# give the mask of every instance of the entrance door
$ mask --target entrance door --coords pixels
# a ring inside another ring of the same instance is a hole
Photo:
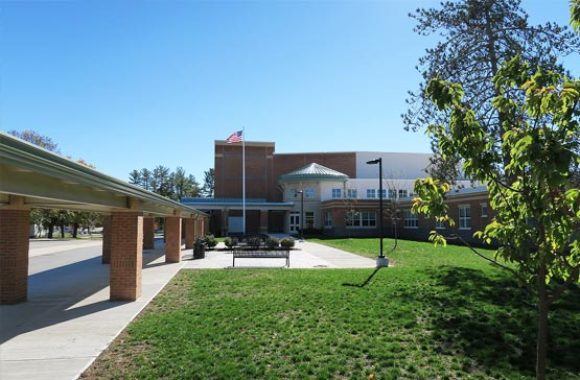
[[[289,232],[292,233],[298,233],[298,232],[300,228],[300,213],[298,212],[290,212],[289,217]]]

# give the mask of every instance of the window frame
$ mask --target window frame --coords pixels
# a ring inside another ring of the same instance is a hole
[[[331,198],[334,199],[342,199],[342,189],[338,188],[332,188],[331,191]]]
[[[413,211],[408,209],[403,211],[403,228],[408,229],[418,229],[419,227],[419,221],[418,214],[411,212]]]
[[[458,226],[459,230],[471,230],[472,228],[472,222],[471,224],[472,219],[471,206],[470,204],[460,204],[462,205],[458,205]],[[466,212],[465,215],[462,215],[462,210],[467,210],[470,212]]]

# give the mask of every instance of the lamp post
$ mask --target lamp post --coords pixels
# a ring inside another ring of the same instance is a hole
[[[300,223],[300,241],[303,241],[303,234],[304,214],[304,190],[302,189],[296,191],[295,197],[299,195],[297,194],[300,194],[301,200],[301,204]]]
[[[383,253],[383,198],[382,169],[382,158],[378,158],[367,162],[366,163],[370,165],[379,164],[379,232],[380,248],[379,255],[376,261],[377,268],[384,267],[388,267],[389,259],[385,257]]]

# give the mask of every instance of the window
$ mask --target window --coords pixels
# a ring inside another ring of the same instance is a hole
[[[346,226],[349,227],[360,227],[360,213],[356,211],[350,211],[346,212]]]
[[[388,195],[389,199],[396,199],[397,197],[397,193],[396,189],[389,189],[388,191]]]
[[[404,228],[418,228],[418,215],[416,214],[411,212],[411,210],[405,210],[404,213]]]
[[[353,199],[357,198],[357,189],[347,189],[346,192],[346,197],[352,199]]]
[[[313,228],[314,226],[314,212],[305,212],[305,228]]]
[[[435,229],[440,230],[446,229],[445,223],[440,221],[437,221],[436,219],[435,224]]]
[[[306,188],[302,191],[304,191],[304,197],[307,198],[314,198],[316,193],[315,189],[313,188]]]
[[[346,227],[367,228],[376,228],[376,213],[367,211],[360,212],[354,211],[348,211],[346,218]]]
[[[361,223],[362,227],[376,227],[376,213],[374,212],[362,212],[360,213],[361,217]]]
[[[469,205],[460,205],[459,208],[459,229],[466,230],[472,229],[471,228],[471,209]]]
[[[387,196],[387,191],[388,190],[384,189],[382,191],[382,197],[384,200]],[[380,190],[378,188],[377,193],[378,194],[380,194]]]
[[[407,190],[403,189],[399,189],[398,192],[399,199],[400,198],[405,198],[409,195],[407,195]]]
[[[342,192],[340,188],[334,188],[336,189],[332,189],[332,198],[334,199],[338,199],[342,198]]]
[[[376,198],[376,193],[375,189],[367,189],[367,198]]]
[[[327,211],[325,212],[324,213],[324,227],[327,228],[332,228],[332,213],[328,211]]]
[[[488,217],[488,207],[487,203],[481,203],[481,217]]]

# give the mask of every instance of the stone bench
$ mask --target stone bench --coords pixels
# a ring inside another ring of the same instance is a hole
[[[259,259],[266,258],[271,258],[286,259],[286,266],[290,267],[290,250],[268,250],[264,249],[248,250],[243,250],[237,249],[233,251],[233,267],[235,267],[235,262],[236,258],[255,258]]]

